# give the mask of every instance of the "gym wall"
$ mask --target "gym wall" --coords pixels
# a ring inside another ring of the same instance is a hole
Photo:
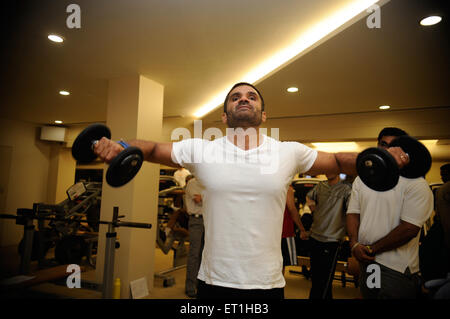
[[[440,174],[440,167],[449,162],[439,161],[433,161],[432,164],[431,168],[427,175],[426,174],[426,179],[429,184],[434,183],[442,183],[442,180]]]
[[[38,125],[29,123],[4,119],[0,119],[0,144],[2,151],[2,157],[7,156],[0,161],[1,186],[3,198],[2,213],[15,214],[18,208],[31,208],[34,202],[47,202],[47,192],[49,163],[51,148],[51,144],[39,140],[40,128]],[[0,219],[0,246],[17,245],[22,237],[23,233],[23,226],[16,225],[14,220]]]

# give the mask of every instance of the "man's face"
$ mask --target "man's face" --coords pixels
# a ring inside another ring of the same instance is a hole
[[[230,92],[226,108],[227,112],[222,114],[222,119],[223,123],[228,125],[228,127],[235,128],[240,127],[244,128],[253,127],[257,127],[266,120],[266,113],[261,111],[262,103],[257,91],[251,87],[246,85],[242,85],[235,88]]]
[[[383,136],[378,143],[378,147],[385,149],[388,149],[390,144],[396,137],[397,136]]]

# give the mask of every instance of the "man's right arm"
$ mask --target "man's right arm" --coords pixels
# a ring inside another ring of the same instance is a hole
[[[161,143],[149,141],[139,140],[133,140],[126,142],[131,146],[138,147],[142,151],[144,156],[144,160],[155,163],[160,163],[172,167],[181,167],[172,160],[172,147],[173,143]],[[124,149],[121,145],[107,138],[103,137],[94,147],[94,153],[101,158],[104,162],[109,163]]]
[[[347,233],[349,237],[350,243],[350,247],[352,248],[358,241],[358,233],[360,221],[360,217],[359,214],[347,214],[346,217],[346,223]]]
[[[375,260],[375,258],[366,246],[358,242],[359,235],[360,221],[360,217],[361,209],[360,204],[358,180],[356,180],[353,184],[347,211],[346,216],[346,228],[350,241],[350,246],[352,255],[360,262],[371,262]]]
[[[346,219],[347,233],[350,239],[350,246],[352,255],[359,261],[362,262],[369,263],[375,260],[375,257],[371,255],[371,253],[367,247],[367,246],[363,245],[358,242],[358,234],[360,222],[360,214],[354,214],[350,213],[346,215]]]

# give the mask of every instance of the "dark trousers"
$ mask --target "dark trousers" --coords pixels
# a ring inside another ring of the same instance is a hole
[[[197,299],[265,299],[280,300],[284,299],[284,288],[262,289],[240,289],[217,286],[207,284],[203,281],[199,280],[198,288]]]
[[[360,290],[364,299],[417,299],[420,295],[420,290],[421,280],[419,274],[417,273],[412,274],[408,267],[403,274],[378,263],[374,262],[372,263],[378,266],[380,270],[380,287],[369,288],[367,284],[368,277],[371,275],[371,271],[367,272],[367,267],[371,264],[360,263]]]
[[[325,299],[332,299],[332,283],[336,266],[335,255],[338,248],[338,242],[320,242],[311,237],[310,236],[311,248],[311,254],[310,258],[311,268],[311,275],[312,285],[309,297],[311,299],[323,299],[325,293]],[[328,282],[329,282],[329,286],[327,287]],[[331,280],[329,280],[331,274]]]
[[[201,262],[202,253],[204,245],[204,229],[203,218],[201,217],[189,216],[189,239],[190,243],[189,248],[189,253],[187,262],[186,273],[185,289],[186,293],[191,294],[196,294],[198,282],[197,277]]]

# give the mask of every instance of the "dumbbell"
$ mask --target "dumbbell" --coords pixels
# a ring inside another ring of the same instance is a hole
[[[106,180],[109,185],[113,187],[119,187],[124,185],[130,181],[137,174],[141,167],[143,162],[143,153],[139,148],[131,146],[122,141],[118,141],[125,149],[114,158],[109,165],[106,175]],[[111,138],[111,132],[109,128],[102,124],[93,124],[84,129],[77,137],[74,142],[72,148],[72,156],[81,164],[88,164],[95,160],[97,157],[93,150],[94,146],[102,137]]]
[[[409,157],[409,163],[401,169],[392,155],[384,149],[378,148],[369,148],[358,154],[356,166],[358,174],[363,183],[373,190],[380,191],[386,191],[394,188],[397,184],[400,176],[408,178],[413,178],[424,177],[431,167],[432,159],[431,154],[425,146],[413,137],[405,135],[396,138],[390,143],[389,147],[400,147]]]

